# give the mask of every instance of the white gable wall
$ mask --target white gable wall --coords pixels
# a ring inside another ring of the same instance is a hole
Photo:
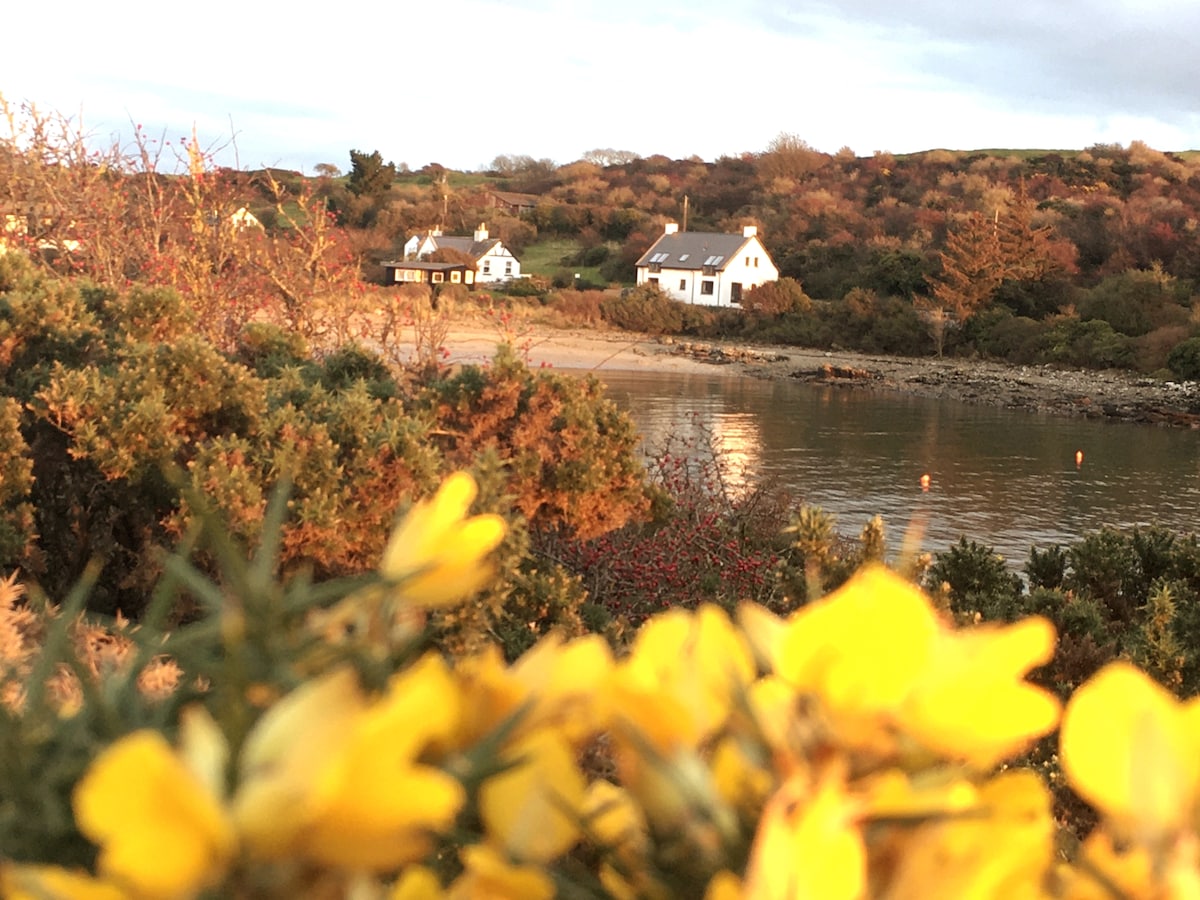
[[[497,243],[489,251],[477,260],[477,283],[500,282],[520,278],[520,263],[504,245]]]

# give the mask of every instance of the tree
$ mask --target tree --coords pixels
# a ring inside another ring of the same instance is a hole
[[[996,217],[987,217],[978,212],[971,212],[959,227],[949,232],[945,249],[938,254],[943,269],[932,285],[933,302],[928,308],[941,308],[956,322],[960,323],[988,302],[1004,278],[997,212]]]
[[[625,165],[641,157],[636,152],[609,148],[598,148],[585,152],[580,159],[604,167],[619,165]]]
[[[827,162],[827,157],[812,147],[799,136],[785,132],[780,134],[770,142],[766,151],[760,155],[757,166],[760,176],[768,182],[778,179],[799,180],[822,167]]]
[[[384,164],[380,153],[376,150],[369,154],[355,150],[350,150],[351,168],[347,188],[356,195],[379,199],[388,192],[396,176],[394,163]]]

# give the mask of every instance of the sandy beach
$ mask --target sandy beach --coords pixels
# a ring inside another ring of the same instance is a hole
[[[603,378],[604,371],[704,372],[718,368],[743,377],[793,379],[840,385],[848,389],[890,391],[1091,418],[1107,418],[1173,427],[1200,427],[1200,384],[1166,382],[1127,372],[1060,369],[1048,366],[1014,366],[984,361],[894,357],[847,352],[656,337],[608,330],[557,329],[546,325],[524,325],[507,332],[467,322],[452,324],[445,343],[452,363],[481,364],[491,359],[499,342],[510,342],[530,366],[589,371]]]

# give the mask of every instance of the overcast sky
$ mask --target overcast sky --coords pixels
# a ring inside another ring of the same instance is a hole
[[[100,139],[128,137],[135,122],[175,144],[195,127],[203,145],[230,144],[221,162],[252,169],[265,165],[311,170],[322,161],[348,169],[348,149],[379,150],[385,159],[417,168],[434,161],[455,169],[483,169],[498,155],[526,155],[566,163],[597,147],[709,159],[763,150],[782,131],[831,153],[846,145],[860,155],[933,149],[1031,148],[1067,149],[1137,140],[1164,151],[1200,148],[1200,5],[1196,0],[554,0],[360,0],[344,4],[264,4],[251,0],[164,4],[156,0],[129,0],[117,5],[64,0],[53,5],[13,4],[3,12],[0,95],[77,117]]]

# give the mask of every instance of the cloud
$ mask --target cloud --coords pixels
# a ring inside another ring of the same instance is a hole
[[[481,168],[498,154],[525,154],[567,163],[596,146],[703,159],[763,149],[780,131],[792,132],[829,153],[847,144],[857,151],[995,147],[1081,148],[1092,143],[1143,140],[1162,150],[1200,146],[1200,114],[1194,112],[1194,85],[1200,82],[1200,6],[1183,0],[1037,0],[1018,4],[953,0],[751,0],[745,4],[700,0],[460,0],[400,6],[369,0],[320,16],[236,0],[167,8],[147,0],[129,0],[118,15],[80,0],[63,0],[56,9],[52,57],[41,40],[12,40],[0,60],[0,84],[10,100],[27,99],[84,118],[101,137],[130,133],[131,119],[174,141],[195,127],[205,141],[233,143],[239,164],[304,167],[330,161],[345,168],[349,149],[378,150],[387,158],[417,167],[433,160],[456,168]],[[6,34],[44,34],[46,13],[26,3],[6,12]]]

